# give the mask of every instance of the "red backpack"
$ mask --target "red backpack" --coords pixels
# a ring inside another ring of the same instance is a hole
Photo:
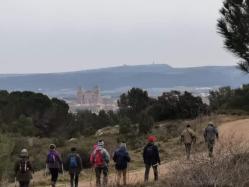
[[[94,164],[98,167],[100,167],[104,165],[104,162],[103,155],[100,149],[98,149],[95,151],[94,160]]]

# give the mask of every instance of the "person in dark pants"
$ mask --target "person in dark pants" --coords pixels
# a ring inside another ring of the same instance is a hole
[[[196,136],[195,132],[191,129],[191,127],[189,123],[183,131],[181,135],[181,142],[183,142],[185,146],[187,158],[189,161],[190,157],[192,145],[196,142]]]
[[[122,142],[117,150],[114,152],[113,159],[115,163],[115,167],[117,172],[117,186],[121,186],[120,185],[121,176],[123,176],[123,183],[125,187],[127,183],[126,177],[127,173],[128,162],[130,162],[130,157],[126,147],[126,143],[124,142]]]
[[[206,128],[204,132],[204,138],[206,143],[208,147],[209,157],[213,157],[213,150],[215,143],[215,139],[219,140],[217,139],[219,139],[219,134],[217,129],[212,122],[209,122],[207,127]]]
[[[103,186],[106,187],[108,183],[108,165],[110,161],[110,156],[108,152],[104,147],[104,142],[103,140],[99,140],[97,144],[97,146],[93,151],[90,157],[90,161],[93,166],[95,167],[96,181],[96,186],[99,187],[101,186],[101,175],[103,172]]]
[[[59,172],[63,171],[62,170],[62,160],[59,153],[56,150],[56,146],[53,144],[52,143],[49,147],[49,152],[47,156],[46,163],[46,171],[48,168],[51,175],[51,186],[54,187],[56,186],[56,183],[58,178]]]
[[[70,181],[71,187],[78,187],[78,183],[79,175],[82,169],[82,161],[80,155],[76,153],[76,149],[74,146],[72,149],[71,147],[71,152],[68,156],[67,160],[66,165],[68,169],[70,177]]]
[[[148,139],[148,143],[145,147],[143,151],[143,158],[145,166],[145,174],[144,178],[145,182],[147,182],[149,178],[150,167],[151,168],[152,166],[154,173],[154,180],[157,181],[159,176],[158,175],[158,165],[160,165],[160,158],[158,148],[154,143],[156,141],[156,137],[154,136],[149,136]]]
[[[30,182],[32,179],[32,173],[34,173],[34,171],[31,162],[29,161],[29,157],[27,149],[22,149],[19,160],[15,163],[15,166],[14,170],[15,172],[15,176],[18,182],[20,187],[29,187]]]

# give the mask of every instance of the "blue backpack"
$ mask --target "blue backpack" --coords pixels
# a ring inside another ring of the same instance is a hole
[[[69,167],[70,169],[74,169],[78,167],[77,156],[78,155],[71,155],[69,159]]]
[[[127,158],[127,154],[129,154],[125,151],[119,151],[115,154],[117,154],[116,157],[117,155],[116,162],[116,168],[119,169],[125,169],[127,166],[127,162],[128,162]]]

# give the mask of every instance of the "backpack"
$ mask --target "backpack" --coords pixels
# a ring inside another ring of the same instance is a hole
[[[69,167],[70,169],[74,169],[78,167],[77,156],[78,155],[71,155],[69,158]]]
[[[22,173],[26,173],[28,170],[29,172],[28,161],[26,160],[20,160],[19,167],[19,171]]]
[[[116,161],[116,165],[117,169],[125,169],[125,168],[127,165],[127,153],[123,151],[119,151],[115,154],[117,154]]]
[[[49,152],[48,157],[47,155],[47,159],[48,163],[52,163],[52,164],[56,162],[56,154],[53,152]]]
[[[94,160],[94,164],[98,167],[100,167],[104,165],[104,160],[103,155],[100,149],[98,149],[95,151]]]
[[[149,145],[148,147],[147,145],[146,152],[146,157],[150,159],[152,159],[154,156],[154,146],[153,145]]]

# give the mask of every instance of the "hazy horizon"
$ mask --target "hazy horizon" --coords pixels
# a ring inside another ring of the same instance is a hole
[[[125,65],[162,64],[167,64],[174,67],[183,67],[236,65],[237,61],[234,57],[223,48],[223,40],[217,33],[216,24],[222,4],[222,0],[209,1],[203,0],[191,0],[186,2],[163,0],[158,0],[154,1],[148,0],[107,0],[103,1],[91,0],[86,0],[82,1],[78,0],[55,0],[51,1],[47,0],[39,0],[35,1],[29,0],[0,1],[0,74],[12,74],[68,72],[119,66]]]
[[[236,69],[236,65],[211,65],[195,66],[187,66],[175,67],[168,64],[159,64],[153,63],[151,64],[136,64],[128,65],[130,64],[117,65],[102,67],[95,68],[83,69],[68,71],[64,71],[46,72],[37,72],[19,73],[0,73],[0,75],[21,75],[38,74],[45,74],[62,73],[70,73],[82,71],[91,71],[104,69],[115,68],[123,67],[127,66],[131,67],[140,66],[160,65],[170,66],[172,68],[190,68],[207,67],[232,67],[234,66]]]

